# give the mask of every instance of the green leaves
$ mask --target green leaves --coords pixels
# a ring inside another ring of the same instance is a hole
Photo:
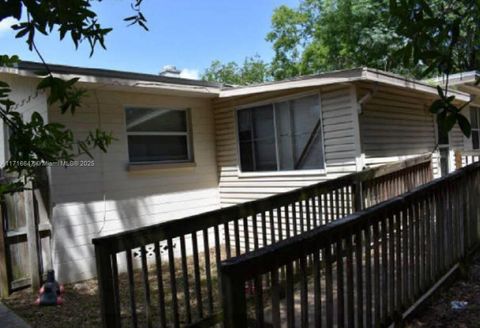
[[[47,100],[48,104],[54,104],[58,102],[62,113],[64,113],[69,110],[73,114],[77,108],[80,107],[82,97],[86,94],[86,90],[76,88],[74,85],[80,79],[76,78],[73,78],[69,80],[65,80],[48,75],[47,77],[43,78],[39,84],[38,83],[37,89],[41,90],[48,89],[49,93]]]
[[[470,123],[466,117],[461,114],[458,114],[457,116],[457,120],[460,128],[463,134],[468,138],[470,138],[471,134],[471,127]]]
[[[100,23],[97,14],[92,8],[92,1],[88,0],[73,0],[63,1],[51,0],[33,1],[5,0],[0,2],[0,20],[10,17],[19,20],[26,16],[26,21],[20,21],[12,27],[16,32],[16,38],[25,38],[30,50],[34,49],[35,41],[35,37],[38,32],[45,35],[49,35],[54,29],[57,29],[60,40],[63,40],[68,34],[77,49],[82,42],[86,42],[90,47],[90,55],[93,55],[95,49],[98,44],[105,49],[105,37],[113,30],[110,28],[104,28]],[[131,7],[136,14],[125,19],[132,24],[137,24],[148,31],[146,24],[147,20],[141,11],[141,6],[142,0],[132,0]],[[27,15],[22,15],[22,10],[26,11]]]
[[[9,139],[10,156],[9,161],[10,165],[6,166],[6,170],[19,176],[35,177],[39,167],[53,165],[58,162],[74,160],[78,155],[86,154],[93,158],[92,150],[98,149],[105,153],[114,139],[111,132],[107,133],[98,129],[91,133],[83,140],[76,140],[71,130],[67,129],[64,125],[57,123],[50,123],[46,124],[42,116],[37,112],[33,112],[29,121],[25,121],[20,113],[13,111],[6,113],[0,110],[0,115],[8,127],[12,132]]]
[[[129,23],[128,25],[137,25],[141,26],[144,30],[148,31],[148,29],[147,24],[146,26],[147,21],[145,17],[141,11],[141,5],[143,1],[144,0],[135,0],[132,4],[132,8],[135,12],[135,15],[124,18],[124,22],[125,21]]]
[[[419,65],[423,68],[419,77],[431,76],[435,73],[440,74],[450,74],[456,72],[474,70],[479,68],[479,60],[480,24],[478,18],[480,14],[480,3],[476,0],[453,1],[435,0],[428,1],[422,0],[390,0],[390,12],[394,21],[396,21],[396,33],[404,38],[403,46],[396,56],[396,60],[402,60],[406,67]]]
[[[0,55],[0,66],[12,67],[19,62],[19,57],[16,55],[11,56],[5,55]]]
[[[105,49],[105,38],[113,29],[103,27],[91,5],[93,1],[89,0],[70,0],[66,1],[50,0],[33,1],[11,0],[2,0],[0,4],[0,22],[11,17],[21,21],[11,27],[16,31],[16,38],[25,39],[30,50],[35,50],[45,66],[45,72],[37,72],[37,75],[44,76],[38,85],[37,89],[47,91],[48,96],[47,101],[49,105],[57,104],[63,114],[69,111],[73,114],[80,106],[86,91],[76,87],[77,78],[64,80],[54,76],[35,45],[35,37],[40,33],[48,36],[56,29],[61,41],[69,35],[76,48],[85,41],[90,47],[90,55],[93,55],[95,48],[99,46]],[[31,117],[24,119],[20,113],[15,110],[15,104],[10,98],[11,89],[7,83],[0,81],[0,118],[11,132],[9,137],[10,161],[16,164],[5,167],[7,171],[31,178],[35,178],[38,166],[52,162],[72,160],[76,156],[84,154],[92,156],[92,150],[97,149],[105,152],[114,139],[112,134],[99,130],[91,131],[84,140],[76,140],[71,130],[58,123],[46,123],[44,119],[39,113],[34,111]],[[140,10],[142,0],[132,0],[131,6],[136,15],[127,18],[126,21],[138,25],[147,30],[146,19]],[[0,55],[0,66],[12,67],[19,62],[18,56]],[[23,186],[22,182],[12,184],[0,184],[0,194],[20,190]]]
[[[286,6],[281,6],[276,9],[272,17],[272,28],[266,39],[271,42],[275,55],[271,65],[272,74],[276,80],[304,74],[312,74],[320,72],[364,66],[372,67],[384,70],[391,70],[401,74],[410,73],[415,73],[419,70],[415,65],[403,66],[403,55],[406,63],[414,53],[413,48],[407,49],[404,54],[394,56],[405,42],[403,37],[396,32],[397,21],[392,18],[388,10],[389,6],[389,0],[366,0],[362,1],[340,0],[321,1],[317,0],[302,0],[298,8],[290,8]]]
[[[269,66],[257,55],[254,56],[245,58],[245,59],[242,65],[232,62],[224,64],[217,60],[213,61],[210,66],[202,75],[203,80],[213,81],[235,85],[246,85],[268,81],[270,78]]]
[[[432,103],[429,109],[431,113],[436,114],[438,127],[441,133],[448,134],[448,132],[452,130],[456,123],[458,123],[461,130],[464,135],[469,138],[471,134],[471,126],[468,120],[465,116],[460,113],[465,105],[459,108],[454,104],[455,96],[447,96],[441,86],[437,86],[437,90],[439,98]]]
[[[477,70],[479,66],[480,50],[478,46],[480,42],[480,2],[476,0],[453,1],[433,0],[429,1],[423,0],[390,0],[390,13],[398,23],[395,31],[404,37],[404,45],[397,54],[397,59],[402,59],[405,65],[420,65],[424,68],[419,76],[423,77],[433,75],[436,71],[437,75],[446,76],[445,90],[440,86],[436,86],[439,98],[431,104],[430,111],[437,115],[437,122],[441,133],[446,134],[458,123],[463,134],[469,138],[471,134],[471,127],[469,122],[460,112],[467,104],[460,107],[454,104],[455,96],[448,96],[448,82],[450,74],[459,71]]]

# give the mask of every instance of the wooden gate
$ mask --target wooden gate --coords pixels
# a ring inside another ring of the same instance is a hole
[[[6,297],[16,290],[29,286],[36,290],[40,287],[43,275],[51,262],[50,250],[51,227],[48,219],[47,200],[42,192],[38,189],[30,188],[24,191],[6,195],[0,201],[0,297]]]

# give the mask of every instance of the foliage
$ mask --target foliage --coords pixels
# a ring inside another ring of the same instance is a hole
[[[272,29],[266,39],[272,43],[275,54],[272,64],[272,70],[275,80],[293,76],[333,70],[365,66],[405,73],[402,67],[393,60],[393,53],[398,50],[403,38],[395,32],[395,22],[391,20],[388,10],[388,1],[367,0],[363,1],[341,0],[305,0],[295,9],[284,6],[277,8],[272,17]],[[412,67],[412,72],[417,68]]]
[[[28,1],[24,0],[6,0],[0,2],[0,21],[11,17],[19,21],[10,28],[17,31],[16,38],[25,39],[29,49],[36,52],[43,63],[45,70],[37,74],[43,77],[37,86],[38,90],[44,90],[48,95],[47,101],[49,105],[57,104],[63,114],[68,111],[73,114],[75,110],[81,107],[81,101],[86,91],[76,87],[77,78],[64,80],[54,76],[35,45],[35,38],[38,33],[49,36],[55,29],[62,41],[68,34],[77,49],[81,43],[86,42],[90,48],[90,55],[93,55],[95,48],[99,45],[105,49],[105,38],[112,29],[102,27],[96,14],[91,7],[92,0],[71,0],[67,1],[45,0]],[[0,117],[10,131],[9,146],[10,153],[9,164],[4,168],[9,172],[35,181],[38,166],[50,162],[69,161],[82,153],[91,156],[91,150],[97,148],[105,152],[113,139],[113,134],[98,130],[90,132],[84,140],[76,140],[72,131],[57,123],[46,123],[38,112],[33,112],[30,118],[24,118],[18,110],[16,104],[10,97],[11,90],[8,83],[0,81]],[[124,19],[130,24],[136,24],[147,30],[146,20],[141,11],[142,0],[132,0],[133,15]],[[0,55],[0,66],[11,67],[19,62],[18,56]],[[22,182],[10,185],[4,185],[0,190],[0,194],[23,188]]]
[[[202,80],[213,81],[234,85],[245,85],[264,82],[269,80],[269,76],[268,65],[257,55],[245,58],[244,63],[240,65],[234,62],[230,62],[223,64],[217,60],[213,61],[210,66],[205,71],[202,75]]]
[[[272,43],[275,54],[271,67],[273,78],[279,79],[325,71],[363,66],[367,66],[418,78],[423,78],[437,74],[449,76],[451,73],[479,69],[480,19],[480,2],[476,0],[457,1],[453,0],[361,0],[303,0],[298,8],[280,7],[276,9],[272,17],[272,29],[266,39]],[[454,97],[448,95],[448,82],[440,94],[439,87],[439,99],[431,106],[431,112],[437,114],[438,125],[448,132],[457,122],[466,136],[470,136],[470,126],[467,120],[460,112],[463,107],[457,107]]]
[[[480,69],[480,1],[476,0],[451,1],[439,0],[426,1],[422,0],[390,0],[390,13],[398,20],[397,33],[405,38],[404,46],[396,53],[405,66],[421,64],[425,66],[422,77],[433,73],[444,76],[446,81],[445,85],[437,87],[439,99],[432,104],[430,111],[436,114],[438,124],[442,132],[447,134],[457,122],[465,136],[470,137],[471,129],[469,122],[460,112],[467,104],[459,107],[454,104],[455,96],[448,96],[449,84],[449,75],[459,71]]]

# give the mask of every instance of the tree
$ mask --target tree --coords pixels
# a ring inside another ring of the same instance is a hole
[[[391,20],[388,8],[388,0],[367,0],[363,1],[341,0],[304,0],[298,8],[294,9],[284,6],[277,8],[272,17],[272,30],[266,37],[267,41],[271,42],[275,53],[272,65],[273,76],[277,79],[282,79],[288,77],[325,71],[365,66],[405,73],[402,67],[393,60],[393,55],[399,48],[402,43],[403,38],[395,32],[395,22]]]
[[[272,30],[266,37],[272,43],[275,55],[271,65],[272,75],[277,79],[323,71],[365,66],[396,72],[404,75],[421,78],[437,75],[445,75],[447,82],[449,74],[467,70],[475,70],[479,68],[480,34],[480,4],[478,0],[388,0],[304,0],[296,10],[285,6],[277,8],[272,17]],[[455,97],[448,95],[448,81],[444,87],[438,86],[439,99],[432,104],[431,111],[437,115],[437,120],[441,130],[449,132],[457,122],[466,136],[470,136],[470,123],[460,112],[463,108],[454,105]]]
[[[464,134],[469,137],[471,133],[471,127],[468,121],[460,112],[468,103],[459,107],[454,104],[455,96],[449,96],[449,75],[459,71],[480,69],[480,4],[478,0],[449,1],[441,0],[426,1],[422,0],[390,0],[390,13],[398,20],[397,33],[405,38],[404,46],[397,52],[398,56],[406,66],[421,64],[425,67],[421,75],[426,76],[433,73],[444,76],[445,85],[437,85],[439,98],[430,106],[430,111],[435,114],[441,131],[446,135],[457,123]]]
[[[233,61],[223,64],[218,60],[214,60],[208,68],[204,72],[202,75],[203,80],[220,82],[221,83],[236,85],[246,85],[268,81],[270,79],[269,72],[269,66],[257,55],[245,58],[242,66]]]
[[[10,17],[20,21],[11,28],[17,32],[16,38],[25,40],[30,50],[37,53],[45,68],[44,72],[37,72],[42,78],[37,88],[48,91],[47,101],[49,105],[58,103],[62,113],[71,112],[72,114],[80,107],[82,98],[86,94],[85,90],[80,89],[75,86],[76,78],[66,81],[54,76],[35,45],[35,38],[38,33],[49,36],[55,29],[62,41],[68,34],[77,49],[81,43],[88,43],[92,56],[98,44],[105,49],[105,38],[112,29],[102,27],[96,14],[92,9],[90,0],[71,0],[67,1],[45,0],[5,0],[0,2],[0,22]],[[16,105],[10,98],[11,89],[7,82],[0,81],[0,117],[11,132],[9,140],[10,160],[5,170],[18,176],[26,178],[14,183],[0,185],[0,194],[11,192],[22,189],[26,180],[35,180],[38,176],[38,167],[47,162],[69,161],[81,154],[91,155],[91,150],[97,148],[105,152],[113,139],[112,134],[101,130],[91,131],[85,140],[77,140],[71,131],[59,123],[45,123],[38,112],[34,112],[30,118],[24,119],[16,109]],[[136,24],[146,29],[146,20],[141,11],[142,0],[132,0],[133,15],[124,19],[130,24]],[[20,61],[18,56],[0,55],[0,66],[12,66]]]

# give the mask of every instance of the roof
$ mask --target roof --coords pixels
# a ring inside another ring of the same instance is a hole
[[[462,72],[454,74],[449,75],[449,85],[453,85],[468,84],[476,82],[480,77],[480,71],[465,71],[467,72]],[[439,77],[432,79],[427,79],[426,82],[440,83],[444,84],[445,82],[445,77],[441,76],[443,77]]]
[[[214,82],[195,80],[157,75],[97,68],[90,68],[62,65],[48,64],[51,71],[58,76],[65,78],[79,77],[79,82],[87,84],[96,85],[106,89],[112,89],[121,90],[135,88],[141,88],[142,91],[170,93],[174,94],[226,98],[299,88],[322,86],[343,83],[350,83],[359,81],[374,82],[416,91],[436,96],[437,92],[436,88],[425,81],[414,80],[395,74],[379,70],[364,67],[303,76],[284,80],[246,86],[234,87]],[[0,67],[0,72],[36,77],[35,72],[46,69],[42,63],[23,61],[13,68]],[[459,101],[469,101],[469,94],[457,91],[451,91]],[[462,78],[471,77],[472,73],[467,71]]]
[[[105,69],[80,67],[63,65],[48,64],[49,69],[57,76],[66,79],[77,77],[79,78],[79,83],[85,86],[95,88],[125,90],[130,90],[134,88],[143,92],[176,94],[183,95],[210,97],[217,97],[223,84],[213,82],[172,77],[150,74]],[[12,74],[37,78],[41,78],[35,72],[45,71],[45,64],[28,61],[22,61],[13,67],[0,67],[0,73]]]
[[[379,70],[363,67],[354,69],[340,70],[318,74],[303,76],[290,79],[247,86],[222,89],[219,98],[225,98],[266,92],[279,91],[289,89],[322,86],[340,83],[348,83],[360,81],[379,83],[392,86],[413,90],[437,96],[437,88],[425,82],[407,78],[396,74]],[[451,91],[459,101],[469,101],[469,95],[465,93],[456,91]]]
[[[448,84],[450,86],[457,90],[471,94],[471,96],[476,97],[480,96],[480,86],[476,83],[480,78],[480,71],[474,71],[467,71],[449,75]],[[446,85],[446,80],[444,76],[443,76],[432,79],[426,81],[432,83]]]
[[[109,69],[91,68],[72,66],[52,64],[48,64],[49,69],[54,73],[61,74],[82,75],[86,75],[100,77],[116,78],[147,81],[169,83],[183,85],[202,86],[218,88],[222,87],[221,83],[207,81],[173,77],[151,74],[114,70]],[[34,72],[37,71],[44,71],[45,67],[42,63],[27,61],[21,61],[16,67],[21,70],[26,70]]]

